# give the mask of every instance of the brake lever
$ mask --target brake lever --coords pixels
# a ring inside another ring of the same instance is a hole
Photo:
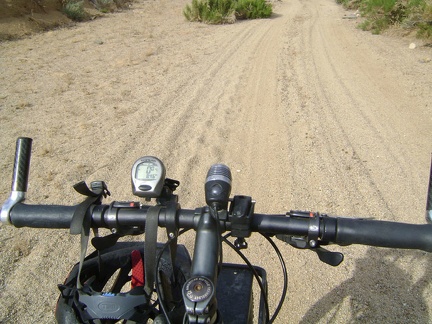
[[[114,233],[107,236],[101,237],[96,237],[92,238],[91,242],[94,248],[99,251],[102,250],[113,247],[117,242],[121,235],[117,234],[118,233]]]
[[[342,253],[338,252],[329,251],[321,247],[316,247],[318,248],[311,248],[312,251],[316,252],[320,260],[321,261],[325,263],[334,267],[338,266],[342,263],[344,259],[344,255]]]

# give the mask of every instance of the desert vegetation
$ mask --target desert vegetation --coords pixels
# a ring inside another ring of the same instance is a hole
[[[362,30],[369,30],[376,34],[380,33],[391,26],[395,25],[408,30],[415,30],[419,38],[432,39],[432,0],[336,0],[348,9],[358,9],[364,20],[359,26]]]
[[[271,16],[272,12],[272,6],[265,0],[192,0],[192,3],[184,8],[183,13],[187,20],[192,21],[202,22],[210,24],[219,24],[230,23],[240,19],[248,19],[267,18]]]
[[[65,15],[69,18],[75,21],[83,21],[88,20],[92,17],[85,9],[85,4],[86,4],[84,0],[60,0],[62,4],[62,9]],[[98,10],[103,13],[113,12],[114,10],[125,8],[131,0],[89,0],[90,3]]]

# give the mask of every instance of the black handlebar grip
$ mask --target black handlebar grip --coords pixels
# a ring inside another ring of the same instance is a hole
[[[429,252],[432,252],[432,225],[428,224],[422,225],[410,224],[382,221],[359,219],[337,218],[337,223],[335,243],[343,245],[348,244],[361,244],[373,246],[406,249],[417,249]]]
[[[46,205],[29,205],[21,203],[17,203],[12,210],[10,218],[12,224],[16,227],[45,228],[66,229],[70,228],[70,225],[77,206]]]
[[[27,191],[29,171],[30,165],[30,160],[32,144],[32,139],[25,137],[18,137],[16,144],[16,148],[14,166],[12,180],[12,191],[16,191],[25,192]]]

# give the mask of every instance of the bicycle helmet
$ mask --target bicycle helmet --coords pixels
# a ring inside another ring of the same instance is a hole
[[[140,323],[145,323],[150,319],[155,319],[161,313],[158,300],[152,301],[144,289],[143,282],[138,284],[134,283],[129,291],[122,292],[126,287],[130,288],[132,277],[132,254],[138,251],[143,261],[144,247],[143,242],[119,242],[113,247],[100,251],[95,251],[86,257],[82,265],[80,280],[83,286],[80,290],[77,286],[77,278],[79,270],[79,262],[74,266],[63,285],[58,285],[61,292],[56,307],[55,316],[58,323],[115,323],[120,320],[130,321]],[[182,245],[178,245],[175,264],[176,284],[170,283],[173,297],[179,293],[181,297],[181,288],[190,274],[191,260],[186,248]],[[168,251],[164,251],[159,266],[159,272],[167,273],[167,269],[171,269]],[[184,314],[184,305],[180,303],[170,308],[176,310],[172,313]],[[158,244],[158,253],[162,250],[163,244]]]

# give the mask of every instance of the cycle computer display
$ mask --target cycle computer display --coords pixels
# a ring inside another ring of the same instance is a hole
[[[139,197],[150,198],[155,198],[159,197],[162,191],[164,185],[166,172],[165,168],[163,164],[158,158],[151,156],[144,156],[137,160],[134,164],[131,171],[132,189],[133,194]]]

